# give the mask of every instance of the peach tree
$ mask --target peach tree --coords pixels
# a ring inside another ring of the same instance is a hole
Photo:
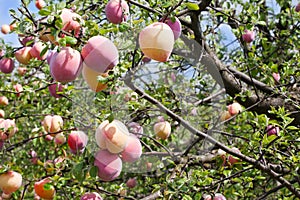
[[[2,35],[11,34],[18,38],[19,44],[13,44],[0,37],[0,158],[0,199],[206,199],[300,199],[299,172],[300,101],[299,76],[299,34],[300,4],[290,1],[275,0],[269,1],[234,1],[205,0],[199,1],[177,0],[112,0],[108,1],[84,0],[19,0],[19,8],[9,10],[12,22],[1,26]],[[34,5],[36,10],[29,9]]]

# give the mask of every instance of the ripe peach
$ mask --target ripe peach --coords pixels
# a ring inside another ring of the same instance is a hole
[[[17,95],[18,97],[22,94],[20,93],[23,92],[23,88],[21,84],[17,84],[13,85],[13,87],[16,91],[18,93]]]
[[[159,122],[154,125],[154,131],[157,137],[158,137],[164,140],[168,138],[171,132],[171,126],[169,122],[165,121],[163,122]]]
[[[50,200],[51,198],[52,200],[56,192],[54,187],[55,186],[51,185],[51,180],[48,178],[46,178],[34,183],[34,190],[37,195],[41,198]]]
[[[66,31],[67,32],[72,32],[74,31],[75,36],[78,37],[80,33],[80,30],[81,26],[79,22],[82,22],[82,20],[81,16],[69,9],[64,8],[60,16],[62,20],[63,24],[63,26],[62,30]]]
[[[128,179],[126,183],[127,187],[132,188],[134,188],[137,184],[137,180],[135,178],[131,178],[129,179]]]
[[[13,171],[8,171],[0,175],[0,189],[6,194],[10,194],[16,191],[21,187],[22,183],[22,175],[20,173]]]
[[[46,141],[51,141],[55,138],[54,137],[50,135],[46,135],[45,138]]]
[[[48,57],[47,56],[48,51],[46,51],[44,55],[40,56],[42,55],[40,55],[43,50],[43,49],[47,47],[44,43],[40,42],[36,42],[38,43],[35,43],[32,47],[30,51],[31,56],[38,59],[39,60],[44,60]]]
[[[62,92],[64,88],[65,87],[61,84],[59,83],[55,83],[50,85],[49,84],[48,88],[50,95],[56,98],[60,98],[63,97],[59,94],[58,93],[58,92]]]
[[[300,3],[298,3],[295,8],[296,13],[297,12],[300,12]]]
[[[10,31],[14,31],[17,26],[17,25],[18,24],[14,23],[9,25],[10,29]]]
[[[1,28],[1,32],[4,34],[8,34],[10,31],[10,26],[6,24],[3,24]]]
[[[8,119],[0,119],[0,140],[5,140],[10,138],[16,133],[18,129],[17,128],[14,120]]]
[[[79,199],[82,200],[103,200],[101,196],[97,193],[95,192],[91,192],[93,193],[86,193]]]
[[[105,13],[108,20],[109,21],[114,24],[119,24],[127,20],[129,13],[129,7],[126,1],[122,0],[110,0],[107,4],[105,8]]]
[[[181,23],[179,19],[176,17],[174,17],[174,22],[172,19],[168,18],[163,22],[166,23],[168,25],[169,25],[173,32],[174,36],[174,40],[176,40],[180,37],[182,29],[181,27]]]
[[[96,153],[95,158],[94,164],[98,169],[98,175],[101,180],[106,181],[111,181],[118,177],[120,175],[122,168],[122,161],[118,156],[117,154],[113,154],[106,150],[100,150]]]
[[[4,118],[5,114],[5,111],[1,109],[0,110],[0,118]]]
[[[129,137],[129,133],[127,127],[121,122],[117,120],[113,120],[110,124],[108,120],[102,122],[97,129],[95,134],[96,142],[99,147],[103,149],[108,149],[109,152],[114,153],[119,153],[123,151],[126,147],[128,143]]]
[[[138,160],[141,157],[142,153],[142,146],[140,140],[134,135],[130,135],[129,138],[127,146],[121,153],[122,159],[125,162],[134,162]]]
[[[213,200],[226,200],[225,196],[219,193],[216,193],[214,196]]]
[[[236,102],[234,103],[233,103],[230,105],[228,105],[228,111],[232,116],[237,114],[241,112],[242,112],[242,108],[240,104]]]
[[[33,36],[27,36],[21,39],[23,40],[20,40],[20,43],[24,46],[31,46],[33,45],[33,43],[32,40],[33,42],[34,38]],[[32,43],[31,43],[28,45],[26,44],[30,42],[32,42]]]
[[[107,88],[107,84],[100,83],[98,80],[98,76],[107,77],[108,75],[108,73],[101,73],[97,72],[83,64],[82,74],[83,78],[86,82],[91,90],[96,91],[94,92],[99,92]]]
[[[14,68],[15,67],[14,62],[11,58],[4,58],[0,59],[0,71],[4,73],[8,74],[12,72]]]
[[[15,55],[15,57],[19,63],[26,65],[30,63],[29,62],[32,57],[30,53],[31,47],[24,47],[16,51],[14,55]]]
[[[230,112],[228,111],[223,111],[221,114],[220,120],[223,121],[224,121],[228,120],[231,116]]]
[[[60,145],[64,144],[66,142],[66,138],[63,133],[59,133],[55,135],[54,140],[55,144]]]
[[[47,131],[49,133],[54,133],[60,131],[62,126],[63,126],[63,121],[62,117],[61,117],[57,115],[51,116],[52,115],[49,115],[45,116],[45,117],[42,123],[42,124],[46,132]]]
[[[84,132],[80,131],[71,131],[71,132],[68,137],[68,139],[67,141],[69,146],[72,153],[75,154],[83,152],[86,146],[88,141],[88,137]]]
[[[174,41],[174,35],[172,30],[167,24],[160,22],[156,22],[150,25],[149,25],[142,30],[139,35],[139,44],[142,51],[145,55],[146,56],[152,59],[162,62],[166,62],[169,58],[173,49]]]
[[[247,30],[243,31],[246,32],[242,35],[242,39],[247,43],[248,43],[252,42],[255,38],[255,32],[253,31]]]
[[[268,125],[266,129],[267,134],[268,136],[273,135],[279,136],[278,135],[280,130],[279,127],[271,125]]]
[[[4,106],[9,104],[8,98],[5,96],[0,96],[0,105],[4,105]]]
[[[117,47],[115,46],[113,42],[106,38],[102,36],[94,36],[89,39],[87,43],[83,47],[81,53],[84,63],[90,68],[97,72],[102,73],[103,73],[111,69],[116,65],[118,64],[118,60],[119,56]]]
[[[27,68],[25,67],[18,67],[18,69],[17,70],[19,75],[22,76],[27,72]]]
[[[46,4],[44,0],[36,0],[35,3],[36,8],[40,10],[44,7],[46,6]]]
[[[80,54],[77,50],[75,50],[70,47],[63,47],[60,52],[56,52],[51,56],[50,65],[50,72],[52,76],[56,81],[61,82],[69,82],[73,81],[77,78],[81,71],[82,65],[82,60]]]

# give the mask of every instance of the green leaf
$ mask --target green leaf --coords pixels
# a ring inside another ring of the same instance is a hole
[[[66,44],[74,45],[77,44],[77,39],[73,37],[69,36],[65,36]]]
[[[47,16],[51,14],[51,11],[50,11],[46,9],[41,9],[40,11],[39,9],[39,13],[38,11],[39,15],[43,16]]]
[[[89,172],[91,177],[96,177],[98,174],[98,168],[95,166],[93,166],[91,167]]]
[[[187,3],[185,4],[188,9],[191,10],[196,10],[194,11],[199,10],[199,6],[197,4],[193,3]]]

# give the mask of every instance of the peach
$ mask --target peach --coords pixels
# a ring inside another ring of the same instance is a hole
[[[53,56],[55,53],[54,51],[49,51],[47,55],[46,62],[47,60],[48,65],[50,65],[51,60]]]
[[[71,131],[71,133],[69,134],[67,142],[68,142],[68,145],[72,153],[75,154],[83,152],[86,146],[88,141],[88,137],[84,132],[80,131]]]
[[[8,34],[10,31],[10,26],[6,24],[3,24],[1,28],[1,32],[4,34]]]
[[[97,193],[95,192],[91,192],[93,193],[86,193],[79,199],[82,200],[103,200],[101,196]]]
[[[107,149],[109,152],[114,153],[119,153],[123,151],[126,147],[128,143],[129,139],[129,132],[126,126],[121,122],[117,120],[113,120],[110,124],[108,120],[102,122],[97,129],[95,134],[96,142],[99,147],[103,149]]]
[[[221,114],[220,120],[223,121],[224,121],[228,120],[231,116],[230,112],[228,111],[223,111]]]
[[[139,123],[135,122],[130,122],[128,125],[129,132],[135,134],[133,135],[137,135],[138,138],[140,134],[143,134],[143,128]]]
[[[0,189],[6,194],[10,194],[16,191],[21,187],[22,183],[22,175],[20,173],[13,171],[8,171],[0,175]]]
[[[105,13],[108,20],[109,21],[114,24],[119,24],[127,20],[129,13],[129,7],[126,1],[122,0],[110,0],[107,4],[105,8]]]
[[[238,162],[239,160],[239,159],[234,157],[230,155],[228,156],[228,160],[230,164],[231,165],[232,165]],[[239,149],[235,147],[234,147],[232,148],[231,148],[234,152],[239,153],[241,153]]]
[[[150,25],[149,25],[142,30],[139,35],[139,44],[141,49],[145,56],[157,61],[164,62],[168,61],[169,57],[170,56],[173,49],[174,41],[174,35],[172,30],[167,24],[160,22],[156,22]]]
[[[10,29],[10,31],[14,31],[17,26],[17,25],[18,24],[14,23],[9,25]]]
[[[64,8],[60,16],[62,20],[63,24],[63,26],[62,30],[67,31],[65,32],[70,32],[74,31],[75,36],[78,37],[80,33],[80,30],[81,26],[79,22],[82,22],[82,20],[81,16],[69,9]]]
[[[142,153],[142,146],[140,140],[134,135],[130,135],[128,141],[127,147],[122,151],[121,155],[124,162],[134,162],[138,160],[141,157]]]
[[[56,81],[61,82],[69,82],[73,81],[77,78],[81,71],[82,67],[82,60],[80,54],[77,50],[75,50],[70,47],[63,47],[60,52],[56,52],[51,56],[50,65],[50,71],[51,75]]]
[[[279,136],[278,135],[280,130],[279,127],[271,125],[268,125],[266,129],[267,134],[268,136],[273,135]]]
[[[51,141],[55,138],[54,137],[50,135],[46,135],[45,138],[46,141]]]
[[[171,132],[171,126],[169,122],[165,121],[161,122],[159,122],[154,125],[154,131],[157,137],[158,137],[164,140],[168,138]]]
[[[23,91],[23,88],[21,84],[16,84],[14,85],[13,86],[13,87],[16,91],[17,93],[18,98]]]
[[[248,43],[252,42],[255,38],[255,32],[253,31],[247,30],[243,31],[246,32],[242,35],[242,39],[247,43]]]
[[[276,83],[279,83],[280,78],[280,74],[278,73],[274,73],[276,72],[272,73],[272,76]]]
[[[297,12],[300,12],[300,3],[298,3],[295,8],[296,13]]]
[[[182,29],[180,20],[176,17],[174,17],[174,22],[173,19],[167,18],[168,19],[164,20],[164,24],[165,23],[172,29],[174,36],[174,40],[176,40],[180,37]]]
[[[14,62],[11,58],[4,58],[0,59],[0,71],[6,74],[8,74],[12,72],[14,68],[15,67]]]
[[[20,40],[20,43],[24,46],[32,46],[34,38],[33,36],[27,36],[21,39],[23,40]],[[27,43],[32,42],[29,44]]]
[[[89,39],[87,43],[83,47],[81,53],[84,63],[90,68],[97,72],[102,73],[103,73],[111,69],[113,69],[114,66],[118,64],[118,62],[119,56],[117,47],[115,46],[113,42],[106,38],[102,36],[94,36]]]
[[[142,61],[142,62],[147,63],[151,62],[151,58],[147,57],[148,56],[143,56]]]
[[[30,63],[29,62],[32,57],[30,53],[31,47],[24,47],[16,51],[14,55],[15,55],[15,57],[19,63],[26,65]]]
[[[10,119],[0,119],[0,140],[5,140],[11,138],[18,130],[16,126],[15,121]]]
[[[22,76],[27,72],[27,68],[25,67],[18,67],[18,69],[17,70],[19,75]]]
[[[226,200],[225,196],[219,193],[216,193],[214,196],[213,200]]]
[[[0,118],[4,118],[5,114],[5,111],[1,109],[0,110]]]
[[[38,43],[35,43],[32,47],[30,51],[31,56],[38,59],[39,60],[44,60],[48,57],[47,56],[48,51],[45,52],[42,56],[40,55],[44,48],[48,48],[47,47],[44,43],[40,42],[36,42]]]
[[[51,116],[52,115],[47,115],[42,122],[42,124],[46,132],[47,131],[49,133],[54,133],[60,131],[63,125],[63,121],[62,117],[61,117],[57,115]]]
[[[66,142],[66,138],[63,133],[59,133],[55,135],[54,140],[55,144],[60,145],[64,144]]]
[[[230,105],[228,105],[228,111],[232,116],[237,114],[241,112],[242,112],[242,108],[240,104],[236,102],[234,103],[233,103]]]
[[[130,188],[134,188],[137,184],[137,180],[135,178],[131,178],[127,180],[126,185],[126,186]]]
[[[60,98],[63,97],[59,94],[58,93],[58,92],[62,92],[64,88],[65,87],[61,84],[59,83],[55,83],[50,85],[49,84],[48,88],[50,95],[56,98]]]
[[[5,96],[0,96],[0,105],[4,105],[4,106],[9,104],[8,98]]]
[[[99,73],[88,67],[84,64],[83,65],[82,74],[83,78],[88,85],[90,89],[96,92],[99,92],[107,88],[107,84],[100,83],[98,80],[98,76],[107,77],[108,75],[108,73]]]
[[[113,154],[106,150],[100,150],[96,153],[95,157],[94,164],[98,169],[98,175],[101,180],[106,181],[111,181],[118,177],[120,175],[122,168],[122,161],[118,156],[117,154]]]
[[[36,0],[35,3],[36,8],[40,10],[44,7],[46,6],[46,4],[44,0]]]
[[[48,177],[37,182],[35,182],[34,187],[35,194],[36,194],[41,198],[49,200],[54,198],[54,196],[56,192],[54,187],[51,183],[51,181]]]

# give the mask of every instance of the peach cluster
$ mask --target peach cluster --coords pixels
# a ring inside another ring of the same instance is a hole
[[[101,180],[105,181],[109,181],[113,180],[119,176],[121,172],[122,168],[122,161],[127,162],[133,162],[137,161],[140,157],[142,153],[142,146],[139,139],[134,135],[130,134],[126,126],[121,122],[117,120],[113,120],[111,123],[107,120],[100,124],[96,131],[95,136],[96,142],[100,149],[95,156],[95,160],[94,165],[98,167],[98,175]]]

